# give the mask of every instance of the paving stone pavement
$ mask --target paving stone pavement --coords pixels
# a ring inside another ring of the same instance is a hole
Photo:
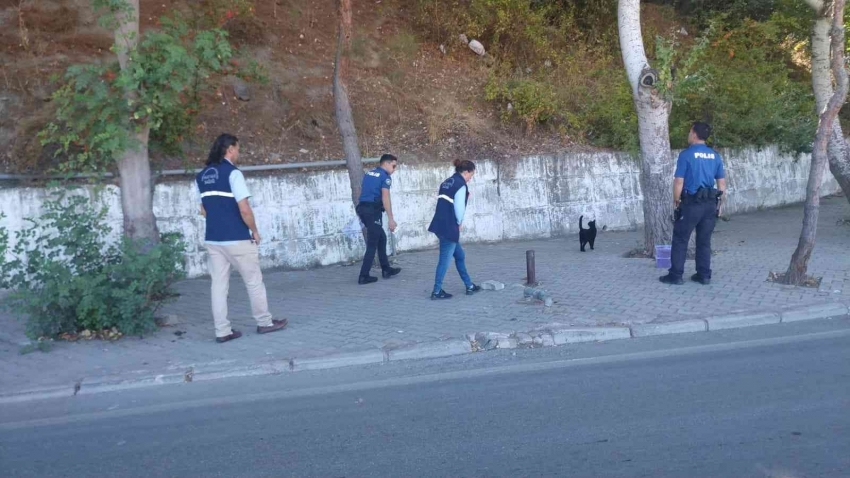
[[[19,355],[20,342],[24,341],[23,322],[6,313],[0,314],[0,390],[27,390],[74,382],[132,378],[159,373],[181,373],[193,366],[233,367],[379,348],[389,349],[414,343],[457,338],[476,332],[523,332],[541,328],[565,326],[624,325],[682,320],[748,310],[773,310],[784,307],[831,302],[850,303],[850,220],[850,207],[843,197],[823,200],[817,242],[809,270],[823,279],[820,289],[790,287],[766,282],[769,271],[784,271],[798,239],[803,207],[797,206],[742,215],[719,222],[714,236],[713,281],[710,287],[688,282],[683,286],[667,286],[656,281],[662,273],[651,260],[623,257],[640,244],[642,232],[599,232],[596,250],[580,253],[577,237],[466,246],[468,267],[475,281],[496,280],[507,284],[502,291],[483,291],[471,297],[465,296],[462,284],[452,266],[443,288],[457,296],[449,301],[429,301],[436,261],[435,250],[399,254],[395,259],[403,271],[399,276],[366,286],[357,285],[358,266],[335,266],[306,271],[266,271],[265,277],[272,313],[291,320],[287,331],[257,336],[242,280],[235,274],[230,291],[230,315],[235,328],[246,333],[241,339],[225,344],[215,344],[209,301],[209,280],[203,278],[179,283],[180,298],[162,310],[177,322],[146,338],[125,338],[116,342],[56,343],[51,352]],[[536,250],[537,278],[555,302],[551,308],[523,298],[526,250]],[[693,261],[687,262],[686,274],[693,270]]]

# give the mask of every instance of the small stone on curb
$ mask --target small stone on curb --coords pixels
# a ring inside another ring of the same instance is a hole
[[[487,290],[491,290],[496,291],[505,289],[505,284],[497,281],[489,280],[485,281],[481,284],[482,289]]]
[[[526,333],[517,333],[516,335],[516,339],[519,345],[531,345],[535,343],[535,338],[533,338],[530,334]]]
[[[511,349],[517,347],[517,339],[505,333],[488,332],[484,333],[477,333],[474,340],[479,344],[483,350],[504,349]]]

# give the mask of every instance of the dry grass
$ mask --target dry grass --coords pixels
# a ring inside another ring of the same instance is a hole
[[[18,5],[19,29],[27,29],[44,33],[66,33],[74,29],[77,23],[77,10],[69,7],[63,3],[57,8],[44,8],[43,2],[26,2],[21,0]]]
[[[766,282],[780,283],[778,284],[789,285],[786,277],[787,273],[783,272],[776,272],[770,271]],[[809,288],[819,288],[823,277],[806,276],[805,280],[798,286]]]
[[[39,133],[54,116],[55,109],[49,104],[18,120],[15,130],[16,139],[13,144],[10,157],[12,165],[15,169],[20,171],[31,170],[39,171],[49,169],[52,165],[52,155],[45,152],[38,137]]]
[[[453,96],[444,95],[437,98],[434,103],[424,108],[428,141],[432,145],[439,142],[449,135],[473,134],[480,131],[489,125],[477,117],[473,111],[460,105]]]

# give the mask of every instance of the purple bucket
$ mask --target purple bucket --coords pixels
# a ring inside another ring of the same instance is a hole
[[[655,254],[656,268],[661,269],[669,269],[671,266],[671,245],[655,245]]]

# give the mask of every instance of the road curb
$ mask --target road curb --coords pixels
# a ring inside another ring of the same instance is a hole
[[[370,349],[365,351],[335,354],[324,356],[308,358],[293,358],[290,363],[292,371],[313,370],[317,370],[346,367],[349,366],[374,364],[384,362],[386,359],[384,351],[380,349]]]
[[[135,389],[161,385],[217,380],[227,378],[281,374],[293,371],[321,370],[396,361],[447,357],[467,354],[494,348],[513,348],[520,347],[535,348],[587,342],[598,342],[650,336],[711,331],[848,316],[850,312],[848,305],[835,302],[788,308],[777,311],[748,311],[673,322],[637,324],[627,327],[576,327],[505,333],[483,332],[468,334],[466,338],[419,343],[406,347],[386,350],[374,349],[315,357],[285,359],[257,364],[225,366],[214,364],[201,364],[188,366],[181,372],[170,371],[158,374],[138,371],[126,373],[137,377],[133,379],[101,379],[89,382],[84,380],[61,386],[32,389],[4,394],[0,394],[0,404],[19,403],[39,400]],[[492,346],[485,349],[477,339],[486,339]]]
[[[829,318],[842,316],[850,314],[850,311],[846,305],[839,303],[829,303],[825,304],[821,304],[790,308],[781,311],[781,323]]]
[[[681,321],[660,323],[651,323],[635,325],[631,327],[633,337],[642,337],[683,333],[706,332],[708,329],[707,321],[700,319],[690,319]]]
[[[776,324],[780,323],[780,314],[776,312],[742,312],[738,313],[706,317],[705,320],[708,326],[708,331],[723,330],[737,328],[754,326]]]
[[[196,382],[209,381],[227,378],[267,375],[274,375],[284,373],[291,371],[291,360],[279,360],[271,363],[231,368],[217,371],[205,371],[201,370],[195,373],[191,381]]]
[[[472,352],[472,347],[470,341],[458,339],[456,340],[450,340],[434,342],[425,342],[406,347],[387,350],[388,361],[434,358],[446,357],[450,356],[467,354]]]
[[[74,387],[66,385],[65,386],[49,387],[27,390],[0,395],[0,405],[48,399],[69,397],[73,396]]]
[[[629,327],[574,327],[567,329],[557,329],[551,331],[554,341],[554,346],[576,343],[604,341],[626,339],[631,338],[631,332]]]

